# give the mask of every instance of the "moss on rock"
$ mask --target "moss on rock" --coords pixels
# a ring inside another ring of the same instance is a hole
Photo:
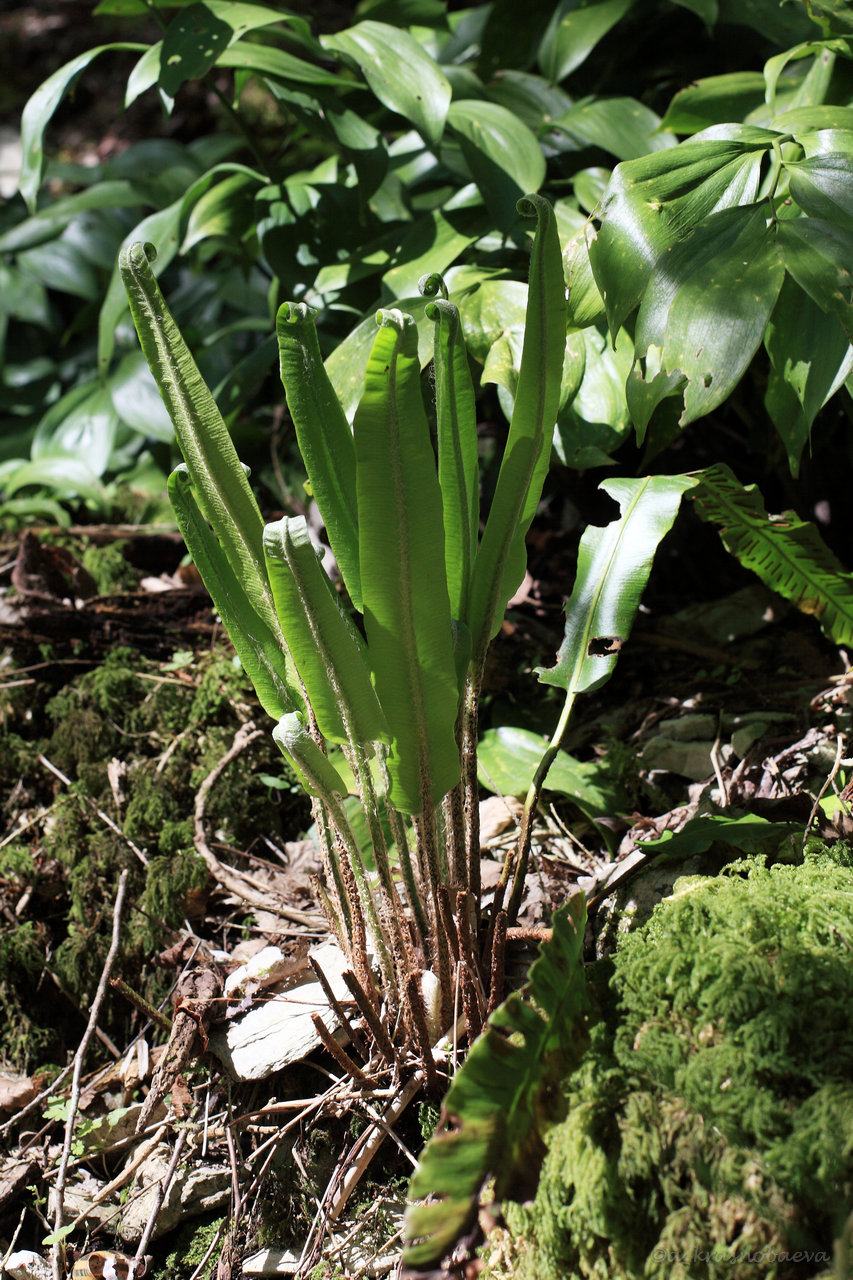
[[[718,877],[681,880],[644,926],[622,940],[615,957],[593,967],[603,1013],[587,1057],[568,1085],[569,1115],[554,1132],[535,1203],[509,1209],[508,1220],[516,1235],[513,1269],[519,1280],[781,1280],[834,1274],[832,1255],[853,1207],[853,987],[853,874],[821,854],[795,866],[739,862]]]

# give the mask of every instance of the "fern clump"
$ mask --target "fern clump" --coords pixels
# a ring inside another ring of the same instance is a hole
[[[719,877],[682,879],[644,927],[623,939],[614,958],[596,965],[603,1019],[593,1032],[591,1050],[569,1084],[569,1117],[554,1132],[535,1203],[510,1215],[517,1233],[516,1274],[536,1280],[673,1278],[679,1280],[782,1280],[833,1274],[834,1249],[853,1207],[853,1029],[849,1014],[853,997],[853,879],[849,870],[822,857],[797,866],[738,863]]]

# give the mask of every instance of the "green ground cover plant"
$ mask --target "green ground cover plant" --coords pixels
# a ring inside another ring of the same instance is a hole
[[[522,1277],[724,1277],[752,1280],[800,1275],[833,1277],[847,1275],[852,1188],[850,1062],[853,1049],[845,1011],[849,1000],[851,916],[849,849],[830,853],[815,845],[800,865],[768,865],[764,856],[732,863],[720,876],[682,878],[646,923],[621,939],[615,955],[590,969],[603,1018],[591,1033],[591,1050],[567,1083],[568,1117],[553,1132],[538,1194],[530,1207],[513,1206],[509,1216],[519,1242],[511,1266],[494,1273]]]

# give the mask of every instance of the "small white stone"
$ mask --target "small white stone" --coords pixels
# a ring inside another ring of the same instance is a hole
[[[51,1280],[51,1267],[49,1262],[34,1252],[25,1250],[12,1253],[5,1264],[4,1273],[16,1280]]]

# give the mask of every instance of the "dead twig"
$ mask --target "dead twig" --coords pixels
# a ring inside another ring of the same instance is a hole
[[[834,782],[842,762],[844,741],[843,736],[840,732],[837,736],[836,753],[832,769],[819,791],[811,810],[805,826],[803,838],[805,839],[808,835],[819,809],[820,803],[825,793]]]
[[[127,845],[143,865],[147,867],[149,863],[149,859],[146,853],[136,845],[108,815],[88,797],[81,797],[103,823]],[[65,786],[71,788],[72,781],[40,752],[37,758],[39,762],[57,777]]]
[[[132,1262],[128,1280],[132,1280],[143,1258],[156,1224],[157,1217],[161,1209],[176,1170],[183,1146],[186,1140],[188,1130],[182,1127],[177,1135],[172,1156],[165,1175],[160,1179],[156,1198]]]
[[[258,907],[310,928],[316,928],[325,924],[324,918],[317,914],[288,907],[274,898],[268,887],[251,875],[239,871],[221,862],[213,852],[208,842],[205,827],[206,806],[209,794],[228,764],[252,743],[264,735],[264,731],[258,728],[250,720],[239,728],[229,749],[201,784],[197,793],[194,810],[194,843],[205,862],[212,877],[224,888],[250,906]]]
[[[103,971],[91,1009],[88,1023],[75,1057],[71,1091],[60,1165],[54,1195],[55,1210],[54,1215],[53,1234],[59,1233],[63,1225],[64,1197],[67,1171],[76,1116],[80,1094],[80,1083],[84,1058],[94,1033],[108,986],[110,973],[119,949],[121,920],[129,873],[125,869],[120,875],[113,913],[113,927],[111,943],[105,962]],[[53,1280],[62,1280],[62,1246],[60,1238],[54,1242],[51,1253]]]

